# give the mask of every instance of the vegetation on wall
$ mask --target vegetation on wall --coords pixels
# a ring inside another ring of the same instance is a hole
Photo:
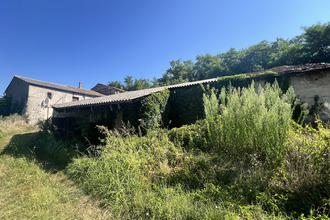
[[[209,83],[206,87],[199,85],[179,88],[171,89],[169,100],[169,126],[171,128],[194,123],[198,120],[205,118],[203,102],[203,95],[208,89],[206,88],[212,87],[220,91],[224,87],[229,87],[227,86],[246,88],[255,80],[257,80],[262,83],[265,82],[272,83],[276,82],[282,92],[287,92],[290,85],[290,80],[288,76],[282,75],[277,75],[273,72],[269,71],[265,71],[258,74],[252,75],[241,74],[230,76],[219,77],[217,82]],[[291,92],[294,97],[292,97],[292,107],[294,110],[293,119],[299,123],[302,123],[308,113],[307,104],[302,104],[298,98]]]
[[[186,87],[171,90],[169,101],[169,127],[178,127],[186,124],[190,124],[195,122],[196,120],[204,118],[202,96],[203,98],[203,91],[201,85]]]
[[[142,105],[139,111],[140,111],[141,121],[145,129],[156,129],[160,127],[164,120],[168,118],[167,112],[167,108],[168,100],[170,93],[168,89],[166,89],[159,92],[153,93],[146,98],[141,101]]]

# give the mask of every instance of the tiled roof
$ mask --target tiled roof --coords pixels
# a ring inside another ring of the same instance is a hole
[[[178,84],[167,86],[148,89],[143,90],[131,91],[123,93],[115,94],[97,98],[90,99],[53,105],[54,108],[67,108],[85,106],[101,105],[103,104],[120,103],[129,102],[135,99],[150,95],[152,93],[161,91],[167,88],[170,89],[184,87],[192,86],[201,84],[210,83],[216,82],[220,80],[219,78],[213,78],[209,79],[197,81]],[[321,63],[317,64],[310,64],[294,66],[284,66],[271,69],[269,70],[279,74],[298,73],[302,73],[311,71],[316,70],[325,70],[330,69],[330,63]],[[258,72],[250,73],[246,73],[246,75],[252,75],[252,74],[256,75],[264,72],[268,70]]]
[[[98,93],[94,91],[89,90],[75,87],[65,85],[61,85],[53,83],[46,82],[38,80],[28,78],[15,75],[14,78],[17,78],[26,82],[30,84],[48,88],[50,88],[65,91],[70,92],[87,95],[98,97],[103,96],[105,95]]]
[[[245,75],[249,75],[261,73],[266,71],[270,71],[278,73],[280,75],[294,73],[306,73],[311,71],[320,70],[326,70],[330,69],[330,63],[308,63],[310,64],[306,64],[291,66],[283,66],[277,67],[267,70],[260,71],[258,72],[248,73]]]
[[[125,92],[125,90],[117,88],[110,86],[105,85],[100,83],[99,83],[90,90],[95,91],[105,95],[109,95],[119,93]]]

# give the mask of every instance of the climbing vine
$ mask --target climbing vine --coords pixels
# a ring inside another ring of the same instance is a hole
[[[167,118],[168,111],[167,110],[168,99],[170,95],[169,89],[165,89],[165,90],[155,93],[153,93],[142,101],[142,105],[140,109],[140,113],[142,124],[145,129],[153,129],[158,128],[161,126],[164,119]]]

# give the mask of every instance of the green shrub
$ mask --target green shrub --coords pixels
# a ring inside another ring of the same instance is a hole
[[[84,152],[87,148],[84,144],[79,137],[73,138],[69,140],[68,139],[58,138],[59,134],[54,127],[50,120],[45,120],[47,121],[42,121],[38,123],[40,130],[38,133],[38,137],[36,145],[36,153],[40,156],[52,161],[57,167],[62,168],[66,167],[71,161],[73,157],[77,156],[80,152]]]
[[[142,101],[142,105],[140,109],[140,114],[144,124],[144,128],[149,129],[154,129],[159,128],[164,120],[164,118],[167,118],[166,105],[167,107],[168,100],[170,93],[168,89],[159,92],[153,93]]]
[[[199,150],[206,151],[207,149],[207,144],[206,135],[205,128],[206,130],[205,122],[204,120],[200,120],[195,123],[190,125],[185,125],[179,128],[173,128],[170,130],[168,132],[169,139],[173,142],[175,146],[180,146],[186,149],[187,150]]]
[[[290,136],[284,156],[284,162],[282,166],[274,176],[270,182],[268,192],[272,195],[278,195],[277,201],[283,208],[287,212],[310,214],[309,213],[312,208],[315,214],[325,213],[329,214],[330,210],[329,200],[330,196],[330,148],[330,132],[324,128],[321,122],[317,120],[318,130],[314,129],[308,126],[304,127],[294,124]]]
[[[170,172],[170,167],[175,165],[180,159],[180,155],[168,139],[166,133],[160,131],[154,132],[148,132],[146,136],[140,137],[129,131],[110,131],[103,127],[100,128],[106,136],[102,148],[97,148],[92,154],[76,159],[67,167],[67,173],[74,179],[80,182],[87,191],[100,198],[105,206],[110,206],[115,215],[119,217],[127,214],[131,212],[135,205],[134,201],[137,200],[136,195],[140,194],[144,194],[144,191],[149,189],[153,183],[159,184],[163,182],[164,177]]]
[[[213,91],[210,95],[204,95],[205,111],[208,130],[208,140],[211,147],[219,150],[219,152],[234,160],[240,159],[248,161],[252,157],[270,166],[277,166],[281,162],[286,141],[288,137],[292,112],[291,106],[286,95],[282,93],[277,83],[272,85],[266,84],[265,88],[259,88],[257,93],[254,87],[254,83],[247,88],[235,88],[229,87],[228,90],[222,88],[218,101]]]

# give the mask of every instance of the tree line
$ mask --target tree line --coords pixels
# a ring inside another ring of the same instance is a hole
[[[216,55],[205,54],[196,56],[196,61],[178,59],[170,62],[170,67],[158,80],[155,76],[152,80],[145,78],[135,79],[131,76],[124,77],[124,82],[116,81],[110,81],[107,85],[130,91],[144,89],[181,83],[229,75],[259,71],[285,65],[295,65],[309,63],[330,62],[330,22],[323,24],[316,24],[309,27],[303,27],[303,33],[291,39],[286,40],[282,38],[277,38],[276,41],[270,42],[265,40],[260,42],[245,49],[237,50],[233,47],[224,53],[220,53]]]

